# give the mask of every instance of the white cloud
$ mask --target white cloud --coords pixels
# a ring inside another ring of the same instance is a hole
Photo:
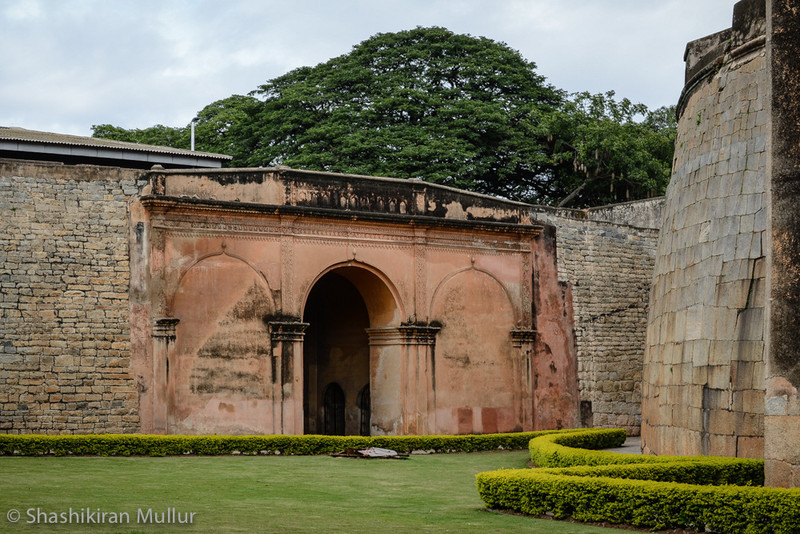
[[[233,94],[245,94],[271,78],[303,65],[314,65],[347,52],[356,44],[374,34],[435,25],[504,42],[535,63],[552,84],[571,91],[584,90],[595,92],[611,90],[652,107],[676,102],[682,83],[684,43],[729,26],[734,0],[498,0],[341,0],[337,2],[266,0],[116,0],[26,1],[10,2],[0,13],[0,46],[4,51],[3,67],[0,71],[0,124],[89,135],[91,124],[110,123],[126,127],[145,127],[153,124],[184,125],[205,105]]]
[[[36,0],[22,0],[6,6],[3,12],[3,17],[13,21],[35,20],[39,18],[43,12],[40,3]]]

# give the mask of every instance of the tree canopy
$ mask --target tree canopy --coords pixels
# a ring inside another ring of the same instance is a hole
[[[663,194],[670,178],[677,124],[674,106],[650,111],[643,104],[633,104],[626,98],[616,102],[613,92],[594,95],[585,92],[574,95],[555,111],[541,118],[540,125],[547,138],[546,152],[550,155],[555,179],[550,182],[551,190],[547,193],[553,204],[570,206],[589,206],[650,197]]]
[[[233,155],[232,166],[288,166],[305,169],[405,178],[410,177],[527,202],[578,207],[662,194],[669,177],[674,139],[674,115],[666,108],[654,111],[624,99],[616,101],[613,93],[568,95],[548,84],[533,64],[507,45],[486,38],[455,34],[441,27],[378,34],[355,46],[351,52],[313,67],[301,67],[266,82],[248,96],[233,95],[203,108],[196,125],[197,149]],[[141,130],[127,130],[109,125],[93,126],[93,136],[120,140],[189,148],[189,127],[171,128],[159,125]]]
[[[175,148],[189,148],[189,133],[188,128],[175,128],[162,125],[158,125],[143,129],[126,129],[108,124],[92,125],[93,137],[112,139],[119,141],[146,144],[160,146],[167,146]]]
[[[409,31],[377,35],[356,46],[353,51],[312,68],[300,68],[266,83],[255,92],[265,99],[258,119],[258,144],[248,164],[282,164],[294,167],[405,178],[414,177],[475,191],[513,196],[540,177],[548,158],[531,139],[533,110],[542,116],[555,110],[562,96],[536,73],[534,65],[506,46],[484,38],[457,35],[443,28],[419,28]]]

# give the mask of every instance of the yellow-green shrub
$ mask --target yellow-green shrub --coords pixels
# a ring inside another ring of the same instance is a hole
[[[415,451],[452,452],[463,452],[524,449],[532,438],[559,431],[508,433],[479,435],[381,436],[372,437],[307,435],[202,436],[119,434],[72,435],[0,434],[0,455],[36,456],[41,455],[158,456],[194,454],[199,455],[258,454],[308,455],[329,454],[342,451],[346,448],[384,447],[403,453]]]
[[[566,434],[540,436],[531,440],[530,448],[533,461],[538,465],[554,466],[540,469],[504,470],[482,473],[477,476],[478,490],[487,506],[537,515],[551,513],[558,518],[570,517],[583,521],[608,521],[658,529],[679,527],[730,533],[800,533],[800,490],[756,487],[763,482],[763,461],[750,459],[699,457],[657,457],[575,449],[569,446],[578,443],[590,448],[605,447],[608,442],[602,435],[619,436],[619,430],[592,430]]]

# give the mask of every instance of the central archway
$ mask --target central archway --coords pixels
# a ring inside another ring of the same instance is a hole
[[[370,341],[367,330],[399,324],[401,315],[395,296],[381,276],[361,266],[346,264],[330,268],[319,276],[309,290],[303,312],[303,322],[310,324],[305,335],[303,354],[303,391],[304,434],[316,434],[370,435],[373,388]]]

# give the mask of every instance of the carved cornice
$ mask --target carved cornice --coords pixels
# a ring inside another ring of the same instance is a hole
[[[344,209],[302,206],[257,204],[242,202],[221,201],[183,197],[155,196],[143,196],[141,200],[142,205],[152,213],[170,214],[175,212],[197,214],[209,213],[245,215],[291,215],[302,217],[359,221],[407,226],[418,226],[436,228],[457,228],[493,232],[523,234],[534,236],[541,234],[543,226],[539,224],[527,224],[473,219],[469,220],[451,219],[427,215],[351,211]]]

